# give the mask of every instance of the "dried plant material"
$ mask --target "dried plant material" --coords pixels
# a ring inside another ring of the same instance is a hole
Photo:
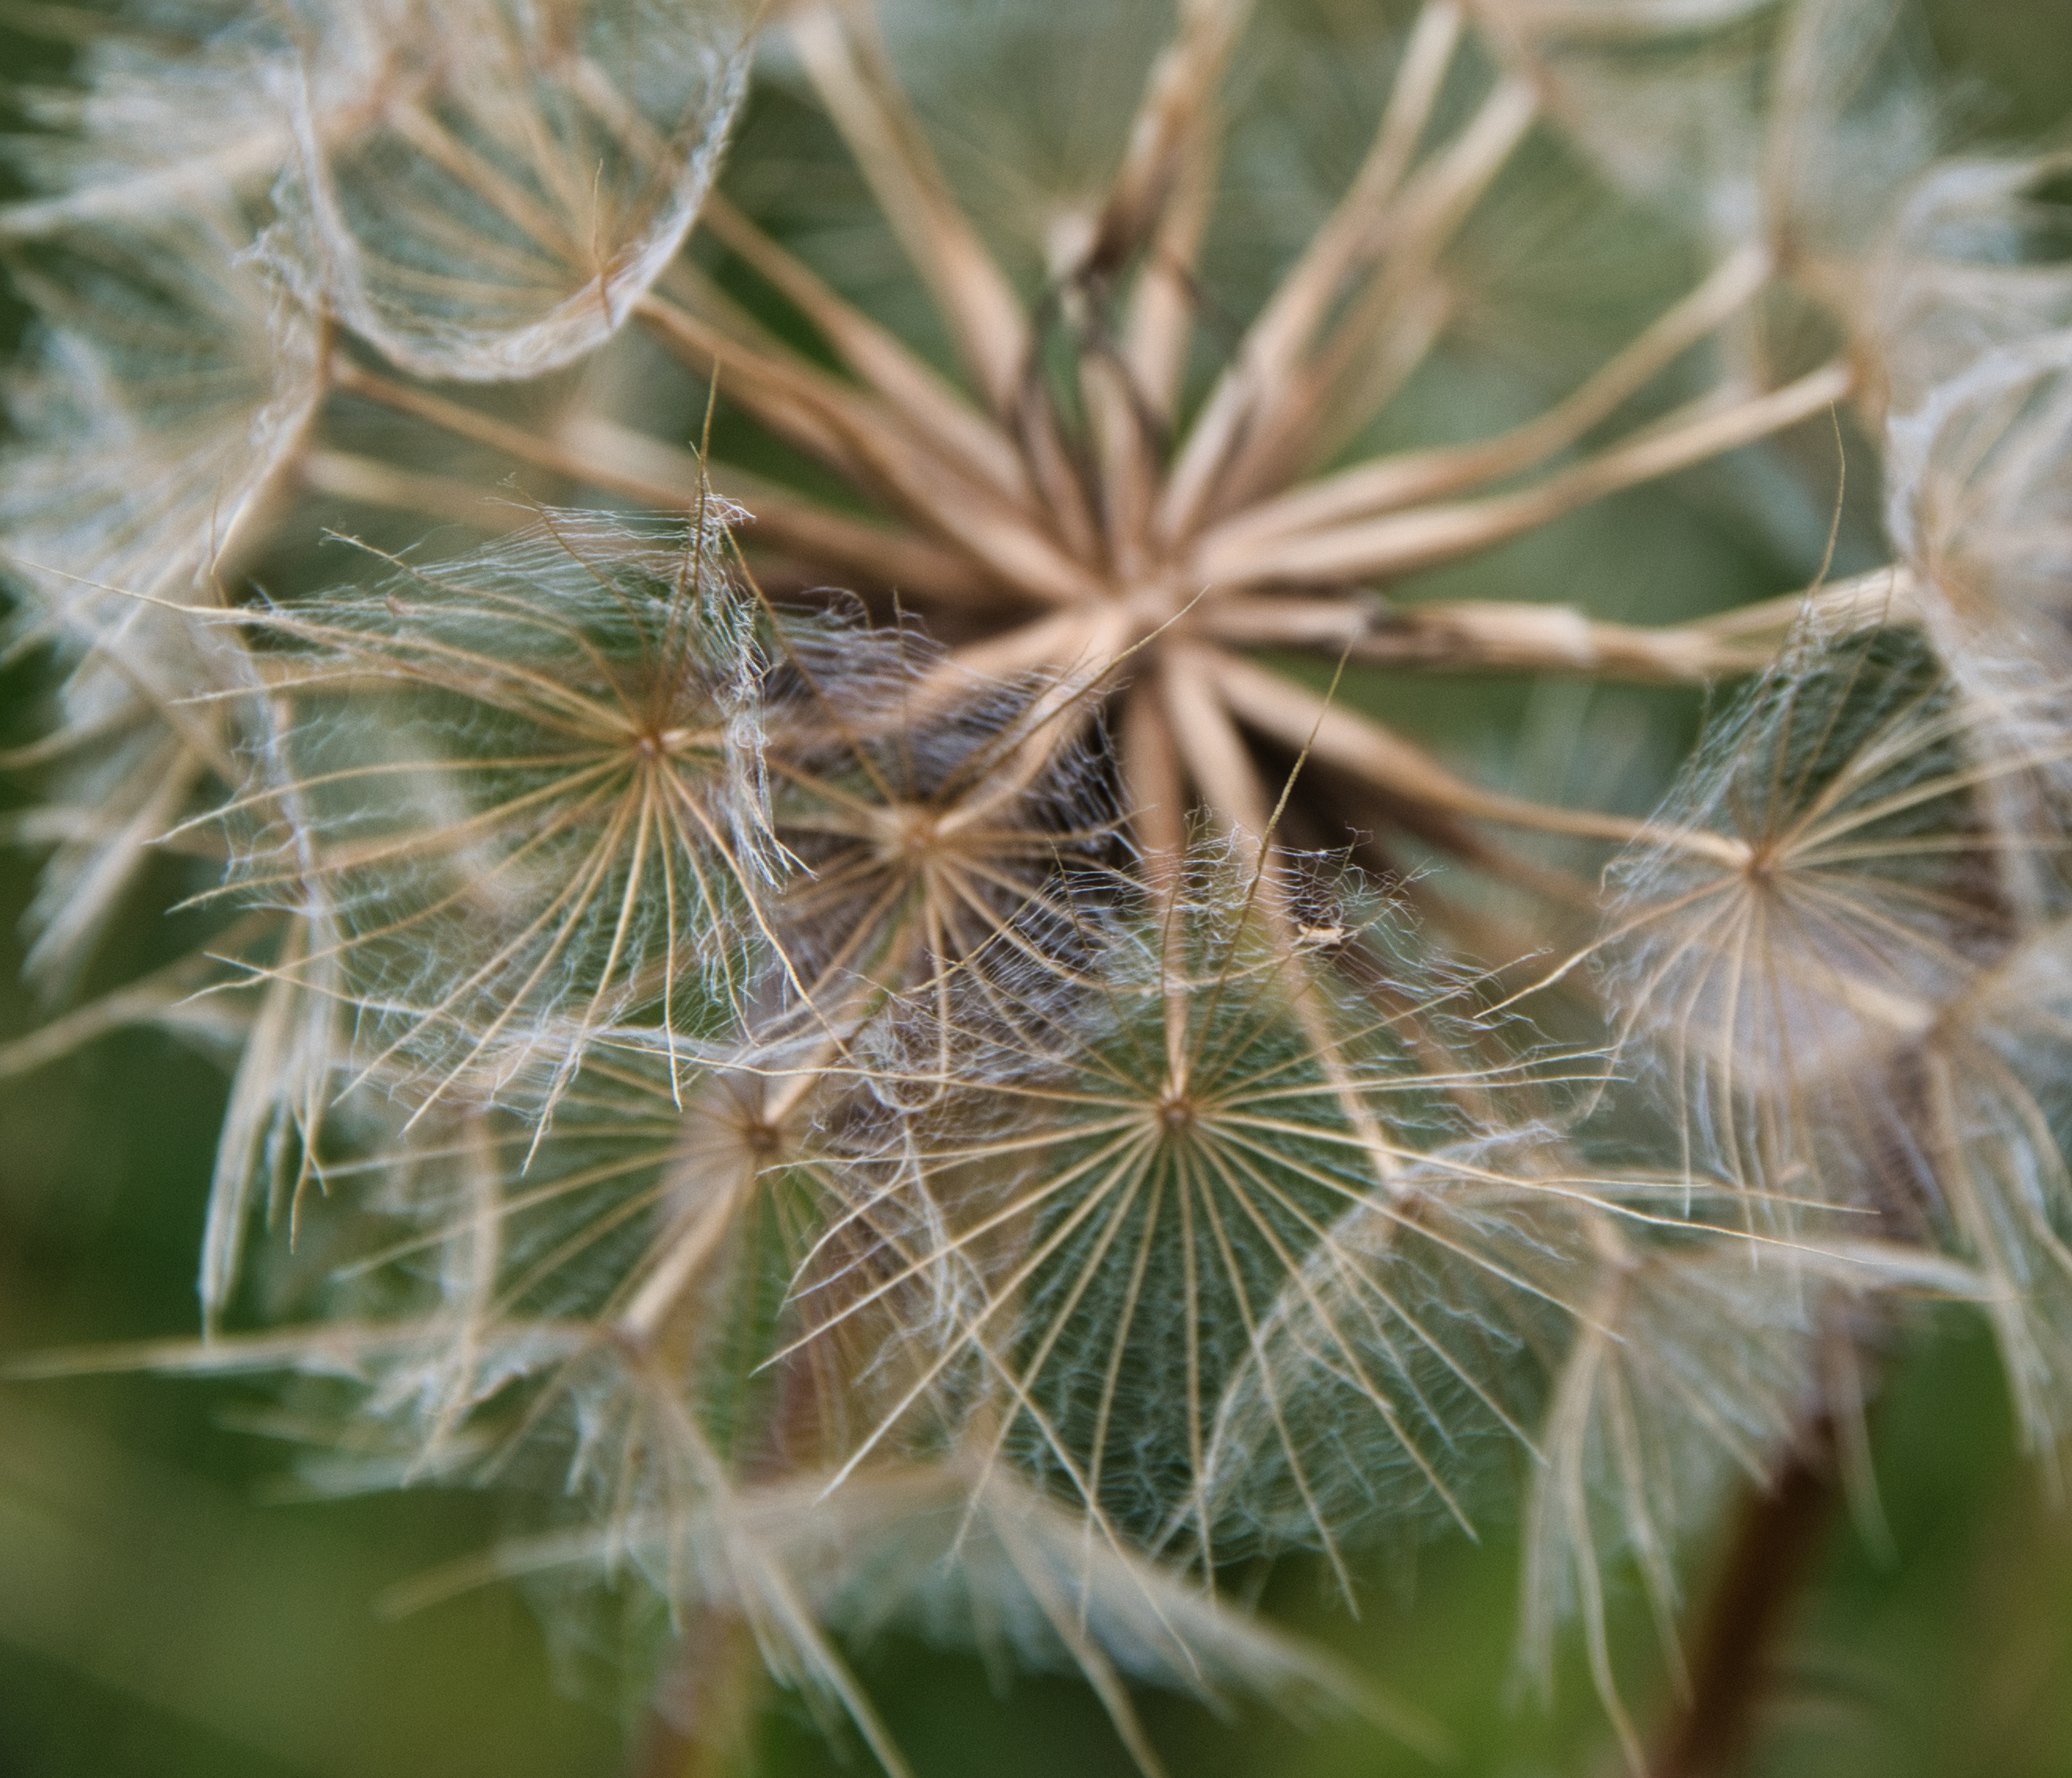
[[[2065,455],[2072,436],[2072,331],[2059,331],[1983,355],[1961,374],[1940,384],[1916,411],[1893,421],[1890,429],[1893,469],[1891,529],[1922,577],[1947,602],[1964,641],[1984,653],[2060,667],[2066,661],[2067,585],[2072,584],[2072,478]]]
[[[216,653],[177,608],[216,604],[221,569],[250,548],[323,393],[321,330],[261,276],[224,265],[235,242],[218,224],[198,221],[154,232],[113,232],[39,261],[23,285],[40,298],[47,326],[33,359],[8,392],[17,439],[0,461],[0,552],[30,594],[15,622],[68,665],[62,730],[43,744],[56,771],[50,816],[73,815],[46,871],[31,920],[39,932],[28,969],[50,991],[72,983],[184,803],[228,757],[215,722],[180,701],[216,673]]]
[[[976,680],[919,638],[902,631],[895,640],[899,677],[884,688],[869,722],[835,721],[838,745],[771,759],[775,820],[800,870],[771,916],[796,998],[788,1023],[818,1025],[850,1040],[874,1014],[916,995],[933,1002],[939,1045],[952,1040],[952,1006],[980,979],[1085,970],[1090,938],[1063,874],[1091,867],[1116,849],[1118,823],[1096,763],[1079,737],[1088,722],[1087,688],[1033,680],[999,685]],[[782,1020],[763,1026],[766,1041],[783,1027]]]
[[[248,547],[266,486],[299,444],[323,392],[321,331],[262,275],[223,265],[239,244],[224,228],[199,221],[161,232],[102,235],[27,280],[47,321],[37,362],[14,384],[10,407],[22,441],[10,450],[0,524],[16,570],[35,575],[58,612],[47,619],[68,651],[83,650],[101,629],[150,622],[140,599],[212,605],[219,561]]]
[[[269,1226],[295,1225],[311,1186],[320,1183],[333,1106],[348,1046],[339,972],[335,965],[336,928],[319,918],[281,923],[272,948],[236,958],[239,984],[257,991],[224,1119],[211,1183],[198,1285],[205,1330],[215,1333],[242,1277],[247,1241],[261,1213]],[[220,1003],[226,983],[210,984]]]
[[[861,14],[816,10],[796,34],[815,92],[978,385],[971,407],[824,269],[810,268],[730,202],[714,207],[715,234],[732,257],[784,294],[854,376],[837,380],[704,277],[677,279],[645,312],[660,338],[701,370],[718,367],[723,396],[850,481],[890,517],[890,533],[966,563],[968,587],[944,586],[936,569],[897,586],[967,637],[960,657],[984,671],[1073,671],[1083,659],[1138,648],[1105,696],[1116,726],[1176,762],[1173,811],[1194,795],[1243,823],[1272,802],[1256,735],[1190,637],[1201,629],[1248,644],[1278,636],[1318,650],[1371,634],[1371,606],[1344,597],[1349,582],[1403,575],[1488,548],[1605,495],[1753,441],[1823,410],[1848,392],[1852,372],[1832,363],[1770,392],[1721,391],[1574,463],[1560,458],[1741,321],[1776,269],[1759,244],[1731,254],[1627,348],[1540,419],[1488,442],[1390,457],[1307,482],[1303,478],[1366,428],[1439,340],[1445,305],[1433,305],[1457,238],[1527,147],[1540,116],[1532,81],[1474,55],[1462,14],[1434,4],[1400,45],[1353,32],[1346,44],[1392,77],[1356,170],[1311,240],[1285,265],[1223,369],[1170,439],[1156,424],[1192,329],[1157,293],[1188,267],[1149,253],[1161,221],[1114,220],[1149,201],[1182,202],[1176,131],[1205,156],[1235,126],[1202,84],[1228,49],[1232,20],[1211,8],[1187,26],[1168,62],[1121,50],[1087,90],[1094,122],[1066,143],[1046,120],[1010,104],[977,126],[953,121],[946,107],[1003,78],[992,56],[1069,27],[1005,8],[956,40],[911,44],[896,12],[881,37]],[[1013,232],[979,235],[956,203],[1005,164],[1054,176],[1047,220],[1030,192],[985,206],[989,220],[1036,238],[1055,295],[1015,292]],[[1066,164],[1111,156],[1116,210],[1072,201]],[[1164,312],[1153,388],[1132,381],[1150,338],[1135,331]],[[1489,632],[1508,622],[1520,655],[1533,653],[1531,617],[1490,613]],[[1211,218],[1198,216],[1182,237],[1195,253]],[[918,81],[909,105],[894,64]],[[1524,474],[1534,485],[1482,495]]]
[[[1888,1072],[2012,942],[2016,913],[2005,885],[2024,849],[2050,849],[2045,835],[1995,826],[1996,782],[2012,773],[2048,771],[2056,761],[1974,755],[1971,712],[1916,633],[1889,629],[1828,641],[1811,634],[1725,717],[1658,821],[1663,838],[1633,850],[1614,868],[1611,992],[1627,1031],[1663,1061],[1688,1151],[1704,1164],[1722,1152],[1729,1175],[1780,1191],[1817,1159],[1809,1144],[1847,1149],[1872,1127]],[[1831,1180],[1815,1193],[1851,1199],[1854,1185]]]
[[[1240,861],[1209,848],[1192,852],[1170,885],[1130,911],[1088,910],[1091,994],[1041,971],[960,995],[948,1042],[916,1046],[948,1073],[894,1072],[888,1085],[915,1111],[896,1120],[845,1218],[887,1230],[901,1263],[881,1290],[922,1282],[944,1308],[933,1359],[852,1463],[943,1394],[992,1402],[991,1461],[1014,1461],[1103,1526],[1211,1562],[1219,1551],[1297,1538],[1335,1548],[1347,1475],[1321,1452],[1307,1419],[1323,1398],[1289,1360],[1301,1353],[1355,1391],[1352,1411],[1379,1420],[1400,1443],[1397,1512],[1425,1488],[1453,1505],[1445,1466],[1457,1428],[1426,1394],[1436,1378],[1484,1406],[1491,1386],[1430,1326],[1453,1321],[1421,1276],[1408,1296],[1343,1230],[1364,1215],[1401,1226],[1410,1239],[1450,1185],[1502,1187],[1486,1166],[1433,1158],[1519,1081],[1478,1058],[1460,986],[1403,979],[1400,935],[1340,905],[1308,909],[1291,943],[1280,897]],[[1471,1274],[1478,1252],[1443,1207],[1434,1207],[1429,1238]],[[1388,974],[1363,996],[1338,977],[1340,953],[1372,949]],[[807,1341],[841,1328],[856,1307],[818,1305]],[[1270,1519],[1262,1503],[1278,1489],[1291,1497]],[[1507,1278],[1498,1242],[1482,1263]]]
[[[1634,1770],[1647,1769],[1641,1739],[1618,1695],[1606,1629],[1610,1577],[1628,1565],[1638,1574],[1675,1682],[1689,1689],[1676,1627],[1681,1599],[1674,1554],[1696,1527],[1712,1520],[1737,1482],[1766,1490],[1819,1418],[1850,1409],[1832,1398],[1822,1348],[1845,1332],[1855,1301],[1875,1289],[1905,1286],[1967,1295],[1980,1287],[1975,1275],[1906,1252],[1852,1248],[1845,1257],[1780,1248],[1750,1252],[1735,1242],[1692,1242],[1636,1251],[1614,1227],[1601,1224],[1596,1291],[1548,1407],[1525,1522],[1521,1657],[1543,1688],[1551,1685],[1556,1633],[1565,1620],[1581,1619],[1593,1678]]]
[[[292,68],[302,67],[310,109],[326,133],[350,126],[380,78],[390,28],[405,14],[401,5],[320,5],[288,14],[251,9],[227,0],[164,6],[146,1],[102,14],[47,8],[52,27],[68,16],[80,41],[70,83],[27,92],[24,109],[44,132],[10,138],[6,153],[44,196],[0,207],[0,240],[38,240],[85,228],[156,228],[204,216],[248,217],[262,212],[270,187],[295,154],[286,94]]]
[[[1500,1476],[1520,1449],[1532,1455],[1549,1366],[1585,1311],[1580,1294],[1589,1270],[1577,1250],[1581,1209],[1607,1184],[1556,1169],[1573,1164],[1548,1130],[1527,1130],[1443,1147],[1406,1165],[1389,1195],[1348,1194],[1260,1316],[1255,1338],[1223,1394],[1204,1461],[1219,1515],[1274,1544],[1341,1546],[1367,1528],[1441,1516],[1472,1534]]]
[[[508,1084],[534,1064],[571,1068],[595,1031],[637,1015],[666,1033],[702,1036],[753,983],[740,947],[783,857],[767,829],[761,775],[763,613],[730,579],[718,518],[644,525],[551,511],[518,539],[451,563],[390,562],[377,584],[299,609],[261,610],[228,619],[255,638],[249,701],[266,725],[255,782],[212,817],[239,836],[233,888],[242,898],[279,906],[332,938],[308,949],[294,973],[334,964],[373,1053],[366,1066],[409,1062],[427,1070],[434,1098],[476,1068]]]
[[[2072,1420],[2072,1184],[2064,1160],[2067,1107],[2053,1057],[2066,1023],[2066,932],[2062,922],[2044,926],[1985,976],[1949,1012],[1922,1049],[1914,1092],[1893,1097],[1892,1121],[1905,1128],[1920,1176],[1938,1199],[1940,1236],[1977,1271],[2025,1438],[2046,1457]]]
[[[2065,263],[2068,221],[2062,210],[2040,201],[2035,195],[2060,164],[2054,156],[2023,160],[1974,158],[1937,162],[1924,170],[1859,273],[1865,355],[1886,389],[1881,405],[1894,421],[1915,415],[1927,397],[1996,347],[2019,350],[2072,323],[2072,269]]]
[[[972,1640],[1041,1669],[1079,1670],[1092,1683],[1141,1768],[1153,1773],[1163,1768],[1128,1698],[1125,1680],[1180,1690],[1216,1703],[1240,1692],[1267,1698],[1298,1714],[1358,1710],[1428,1756],[1445,1756],[1445,1738],[1430,1721],[1314,1649],[1291,1641],[1182,1574],[1104,1545],[1088,1543],[1078,1517],[996,1469],[974,1483],[959,1454],[939,1464],[874,1472],[830,1497],[810,1496],[811,1476],[759,1505],[796,1553],[831,1622],[854,1633],[898,1622],[917,1625],[938,1637]]]
[[[393,363],[427,376],[495,379],[539,374],[592,350],[612,333],[680,248],[713,175],[745,80],[744,19],[733,0],[709,0],[693,8],[559,0],[542,6],[483,0],[430,9],[399,0],[386,8],[386,64],[354,129],[328,129],[316,76],[303,76],[291,101],[300,185],[288,199],[290,226],[274,252],[311,273],[324,303]]]
[[[416,1591],[509,1575],[643,1620],[664,1739],[746,1735],[764,1669],[894,1773],[907,1768],[841,1646],[892,1622],[1086,1677],[1140,1770],[1162,1769],[1129,1684],[1372,1708],[1367,1687],[1221,1600],[1229,1562],[1307,1549],[1356,1597],[1363,1550],[1523,1512],[1527,1666],[1573,1621],[1630,1766],[1657,1766],[1614,1684],[1615,1577],[1636,1573],[1676,1678],[1684,1554],[1736,1489],[1766,1486],[1826,1427],[1861,1498],[1865,1353],[1910,1300],[1962,1297],[1991,1320],[2032,1443],[2072,1426],[2072,1186],[2067,1186],[2066,532],[2067,285],[2038,161],[1943,158],[1902,15],[1884,0],[1426,0],[1407,8],[832,0],[750,14],[728,0],[390,0],[285,11],[141,4],[29,109],[46,132],[14,151],[39,194],[0,211],[16,284],[44,318],[0,509],[23,637],[58,645],[58,724],[6,757],[53,783],[7,832],[51,849],[31,973],[61,996],[159,857],[207,940],[0,1049],[0,1074],[46,1064],[126,1021],[182,1032],[236,1057],[203,1238],[202,1337],[44,1365],[294,1373],[290,1430],[330,1489],[467,1481],[527,1496],[539,1529]],[[1694,470],[1810,548],[1766,587],[1659,484]],[[1679,774],[1684,712],[1731,680]],[[1855,459],[1883,454],[1885,543]]]

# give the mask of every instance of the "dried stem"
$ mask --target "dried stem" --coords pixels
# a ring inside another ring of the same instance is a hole
[[[768,1677],[752,1628],[738,1612],[707,1608],[685,1627],[676,1645],[675,1665],[656,1705],[650,1710],[644,1735],[629,1769],[629,1778],[725,1778],[752,1771],[750,1741],[759,1707],[769,1688]]]
[[[1693,1664],[1690,1694],[1669,1725],[1648,1766],[1649,1778],[1720,1778],[1735,1769],[1753,1731],[1774,1669],[1770,1657],[1800,1587],[1807,1578],[1837,1499],[1835,1427],[1824,1416],[1813,1425],[1765,1490],[1749,1499],[1715,1587]]]

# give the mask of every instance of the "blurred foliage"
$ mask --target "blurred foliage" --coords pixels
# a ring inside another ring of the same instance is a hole
[[[623,1770],[642,1706],[614,1687],[608,1665],[508,1588],[476,1591],[401,1620],[383,1615],[385,1591],[497,1537],[495,1502],[426,1491],[343,1501],[301,1498],[263,1388],[118,1378],[0,1385],[0,1778],[585,1777]],[[1984,1331],[1951,1315],[1897,1336],[1873,1431],[1889,1544],[1837,1522],[1789,1636],[1753,1771],[1777,1778],[2012,1778],[2072,1772],[2072,1511],[2053,1503],[2049,1476],[2020,1458]],[[160,1037],[124,1036],[0,1092],[0,1352],[191,1332],[194,1267],[224,1077],[212,1061]],[[1462,1778],[1616,1771],[1609,1734],[1575,1657],[1548,1706],[1511,1682],[1515,1554],[1502,1526],[1475,1546],[1457,1539],[1381,1558],[1355,1618],[1302,1562],[1249,1576],[1265,1608],[1329,1645],[1447,1725]],[[927,1778],[1106,1778],[1132,1769],[1090,1691],[1066,1679],[991,1677],[976,1660],[890,1635],[854,1653],[896,1735]],[[1630,496],[1454,572],[1445,591],[1474,597],[1556,585],[1616,617],[1664,561],[1715,563],[1714,585],[1675,584],[1693,611],[1775,591],[1782,582],[1762,548],[1737,540],[1712,487]],[[1968,134],[2065,139],[2072,101],[2072,0],[1936,0],[1930,23],[1946,62],[1967,78],[1959,109]],[[1300,1726],[1250,1710],[1222,1721],[1189,1704],[1153,1698],[1145,1715],[1174,1772],[1330,1778],[1431,1772],[1429,1764],[1355,1720]],[[1503,696],[1458,682],[1368,685],[1355,697],[1427,700],[1470,753],[1477,735],[1544,736],[1548,758],[1579,713],[1568,687]],[[758,1764],[772,1778],[860,1770],[868,1757],[779,1696],[766,1712]],[[1666,1701],[1648,1694],[1659,1667],[1641,1600],[1627,1598],[1616,1627],[1642,1720]],[[182,949],[177,918],[122,932],[104,964],[111,982]],[[21,663],[0,672],[0,746],[35,731],[36,675]],[[1632,695],[1636,750],[1688,732],[1696,712]],[[0,864],[0,931],[15,931],[34,861],[10,852]],[[10,963],[0,972],[0,1041],[35,1024]],[[13,76],[28,65],[0,10],[0,58]],[[1663,766],[1637,757],[1626,769],[1644,803]]]

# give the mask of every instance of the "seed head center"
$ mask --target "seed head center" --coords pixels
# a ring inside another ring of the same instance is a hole
[[[931,810],[908,806],[888,811],[879,827],[878,852],[882,861],[902,860],[918,864],[938,851],[942,843],[936,816]]]
[[[1156,577],[1127,585],[1118,591],[1137,640],[1182,622],[1193,597],[1176,580]]]

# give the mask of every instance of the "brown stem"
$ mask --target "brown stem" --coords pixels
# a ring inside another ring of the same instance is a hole
[[[730,1609],[707,1608],[685,1624],[673,1652],[673,1661],[629,1768],[630,1778],[723,1778],[752,1770],[752,1738],[768,1678],[754,1633],[744,1619]]]
[[[1650,1778],[1720,1778],[1733,1771],[1744,1751],[1773,1671],[1769,1654],[1815,1555],[1836,1500],[1835,1428],[1823,1418],[1811,1427],[1764,1493],[1752,1498],[1728,1553],[1701,1632],[1688,1699],[1667,1727],[1648,1766]]]

